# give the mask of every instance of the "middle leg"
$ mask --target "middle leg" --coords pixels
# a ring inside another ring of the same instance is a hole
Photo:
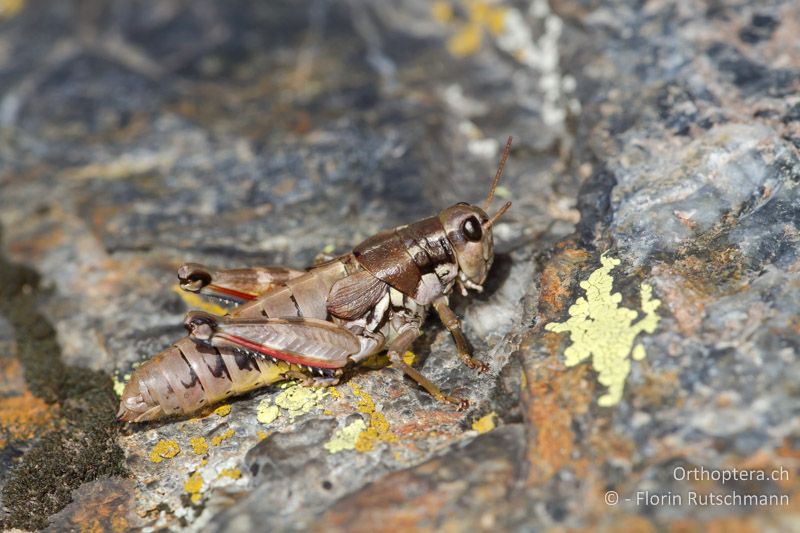
[[[459,410],[465,410],[469,405],[468,400],[459,398],[444,394],[438,387],[425,377],[418,371],[403,361],[402,356],[411,346],[413,342],[419,335],[420,331],[418,325],[410,325],[388,345],[387,354],[393,367],[400,369],[405,374],[421,386],[438,401],[453,404],[457,406]]]

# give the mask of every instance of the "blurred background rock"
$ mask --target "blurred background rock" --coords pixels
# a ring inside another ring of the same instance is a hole
[[[3,525],[21,528],[167,528],[399,530],[520,530],[601,526],[612,529],[796,528],[798,511],[800,228],[800,9],[795,2],[439,1],[133,2],[0,0],[0,297],[0,453]],[[486,294],[456,303],[475,351],[492,369],[482,377],[459,364],[448,333],[433,320],[414,348],[416,365],[442,387],[472,400],[463,414],[440,405],[391,369],[366,370],[327,394],[307,396],[281,387],[259,391],[207,416],[121,430],[114,422],[113,382],[182,335],[181,316],[196,303],[175,291],[175,267],[186,260],[226,267],[266,264],[308,265],[321,250],[343,251],[379,230],[425,217],[452,203],[482,199],[508,134],[516,141],[499,196],[515,203],[495,232],[498,256]],[[635,359],[612,357],[606,348],[632,332],[633,322],[596,335],[594,360],[568,367],[563,353],[578,344],[576,335],[544,330],[546,324],[567,322],[575,299],[586,297],[592,310],[627,308],[639,320],[647,315],[641,289],[647,285],[658,302],[656,328],[635,337]],[[786,496],[790,505],[636,505],[637,492],[688,495],[688,491]],[[728,484],[674,480],[674,467],[787,469],[788,480]],[[610,384],[597,374],[603,359],[625,392],[614,406],[597,405]],[[619,297],[579,284],[601,269],[602,253],[621,262],[601,276]],[[609,489],[621,494],[617,506],[603,500]]]

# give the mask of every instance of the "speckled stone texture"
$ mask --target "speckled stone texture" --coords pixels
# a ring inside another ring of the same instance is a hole
[[[740,527],[747,531],[798,527],[800,284],[800,9],[795,2],[570,1],[492,2],[481,0],[375,2],[304,0],[277,2],[0,2],[0,217],[4,273],[26,265],[41,276],[38,290],[25,279],[0,291],[30,303],[25,321],[4,305],[0,328],[3,370],[17,386],[0,388],[0,415],[40,379],[41,367],[14,368],[35,315],[53,340],[54,354],[74,377],[83,368],[101,388],[103,372],[123,378],[134,366],[183,335],[182,316],[195,302],[176,292],[175,267],[187,260],[223,267],[274,264],[303,268],[321,251],[343,252],[378,230],[420,219],[456,201],[477,201],[485,195],[506,136],[516,139],[499,195],[515,204],[495,230],[497,258],[484,294],[453,300],[477,356],[491,366],[482,376],[460,364],[448,332],[433,319],[414,347],[415,366],[445,390],[470,398],[470,409],[462,413],[440,404],[378,358],[335,389],[315,395],[280,386],[258,391],[202,416],[114,429],[125,464],[108,464],[108,451],[43,448],[50,425],[1,436],[2,525],[60,530],[78,527],[252,530],[535,530],[600,527],[636,531]],[[638,333],[631,358],[614,359],[607,350],[622,334],[599,332],[593,359],[568,367],[564,353],[581,345],[576,335],[544,329],[579,313],[578,298],[629,309],[641,318],[644,285],[659,302],[655,331]],[[18,510],[52,488],[19,478],[27,455],[58,463],[65,453],[82,453],[104,467],[59,479],[58,494],[30,516]],[[675,468],[786,470],[786,480],[729,482],[676,479]],[[788,505],[690,505],[689,492],[786,496]],[[63,386],[51,401],[52,417],[75,430],[74,388]],[[603,360],[625,384],[619,404],[597,405],[608,385],[596,371]],[[601,256],[620,260],[611,273],[614,297],[584,283],[601,267]],[[644,493],[682,496],[682,503],[644,504],[637,497]],[[607,504],[607,490],[619,493],[616,505]]]

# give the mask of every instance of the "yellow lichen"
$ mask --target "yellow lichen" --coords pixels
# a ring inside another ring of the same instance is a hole
[[[294,418],[307,413],[319,406],[319,401],[327,395],[326,389],[315,389],[296,384],[291,385],[275,397],[275,404],[287,411],[290,418]]]
[[[227,468],[222,470],[218,473],[217,479],[223,478],[225,477],[236,480],[240,479],[242,475],[241,471],[238,469]]]
[[[226,404],[221,406],[217,407],[214,411],[215,414],[221,417],[224,417],[230,414],[231,410],[231,406]]]
[[[372,369],[378,369],[386,367],[389,363],[388,357],[386,353],[377,353],[379,354],[374,354],[368,357],[359,363],[359,366]]]
[[[152,448],[150,455],[150,460],[155,463],[160,463],[165,459],[171,459],[180,453],[180,448],[178,444],[175,440],[161,440]]]
[[[259,429],[256,433],[256,435],[259,441],[263,440],[267,438],[269,434],[267,432],[260,430]]]
[[[270,424],[279,417],[280,413],[279,407],[271,404],[271,400],[268,398],[264,398],[258,405],[256,411],[258,422],[264,424]]]
[[[474,0],[469,3],[468,14],[470,19],[481,25],[494,35],[499,35],[502,31],[505,24],[506,8],[499,6],[494,6],[487,2]]]
[[[504,30],[507,13],[507,9],[501,6],[497,6],[485,0],[465,0],[466,19],[455,23],[455,30],[446,43],[447,47],[451,54],[461,57],[472,55],[480,51],[486,31],[492,35],[497,36]],[[453,24],[455,17],[450,2],[438,1],[432,4],[431,14],[435,21],[445,24]]]
[[[585,292],[586,298],[580,297],[569,309],[570,319],[561,323],[550,323],[545,326],[546,331],[570,333],[572,343],[564,352],[566,365],[572,367],[592,356],[592,366],[598,373],[598,381],[609,389],[607,393],[599,398],[598,404],[602,406],[613,406],[621,400],[625,381],[630,371],[629,353],[636,361],[645,358],[645,348],[640,344],[634,345],[635,338],[640,332],[654,333],[660,318],[655,312],[661,301],[652,298],[652,287],[643,283],[640,288],[642,310],[644,317],[634,323],[639,315],[637,311],[619,306],[622,299],[621,293],[612,293],[613,279],[609,272],[621,261],[603,254],[601,258],[601,267],[593,272],[586,281],[581,282],[580,286]]]
[[[184,485],[185,491],[191,495],[191,499],[192,503],[198,503],[201,498],[200,490],[201,492],[204,482],[204,480],[199,472],[193,472],[187,480]]]
[[[193,453],[197,455],[202,455],[208,452],[209,446],[207,440],[203,437],[194,437],[190,439],[190,444],[193,450]]]
[[[476,23],[470,23],[463,26],[452,36],[447,41],[447,47],[451,54],[462,57],[472,55],[479,51],[481,47],[483,39],[483,31],[480,25]]]
[[[219,435],[215,436],[211,438],[211,444],[214,446],[218,446],[226,440],[230,439],[235,433],[234,429],[229,429]]]
[[[183,300],[189,308],[205,311],[212,314],[220,316],[227,314],[229,310],[224,307],[211,302],[210,302],[198,294],[182,290],[179,285],[175,285],[173,289]]]
[[[442,23],[451,21],[453,18],[453,12],[452,8],[448,2],[444,1],[435,1],[431,7],[431,11],[433,18],[437,21]]]
[[[479,433],[485,433],[492,430],[496,427],[496,412],[492,412],[473,422],[471,428]]]
[[[0,0],[0,19],[5,19],[13,17],[19,13],[23,8],[25,4],[25,0]]]
[[[379,353],[372,355],[360,362],[360,366],[373,369],[379,369],[388,366],[390,362],[387,353]],[[401,356],[404,362],[409,365],[413,365],[416,360],[416,355],[411,351],[407,351]]]
[[[337,453],[346,450],[351,450],[355,449],[357,441],[360,435],[367,427],[365,423],[361,418],[344,427],[337,430],[329,441],[323,445],[330,453]]]
[[[353,393],[358,399],[356,406],[357,410],[362,413],[369,416],[369,422],[366,428],[358,434],[355,444],[356,451],[363,452],[371,451],[378,442],[397,442],[397,437],[390,431],[390,425],[381,412],[377,411],[373,400],[367,393],[363,391],[355,384],[351,382],[350,386]]]

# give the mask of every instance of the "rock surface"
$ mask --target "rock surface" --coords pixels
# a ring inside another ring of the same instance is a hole
[[[69,529],[88,519],[101,528],[318,529],[520,530],[600,526],[636,530],[741,526],[780,529],[797,524],[800,369],[800,152],[800,9],[793,2],[649,2],[637,9],[624,2],[559,1],[522,3],[401,1],[389,4],[335,1],[270,2],[50,3],[0,3],[0,221],[3,227],[1,369],[14,385],[0,389],[2,518],[5,527]],[[182,335],[185,310],[203,304],[175,291],[175,267],[186,260],[224,267],[270,264],[304,267],[322,250],[343,251],[377,231],[429,215],[454,202],[484,197],[506,135],[515,135],[515,147],[498,195],[515,205],[494,231],[499,254],[485,294],[455,302],[477,356],[491,366],[482,376],[460,364],[448,333],[433,320],[414,347],[415,365],[442,388],[471,399],[465,413],[438,404],[378,358],[344,384],[316,393],[290,385],[258,391],[202,416],[120,429],[107,411],[111,382]],[[778,481],[701,481],[674,474],[698,468],[786,471]],[[775,496],[777,505],[689,505],[689,492]],[[6,414],[21,404],[44,415],[14,423],[27,430],[12,432]],[[30,478],[31,459],[80,470]],[[645,493],[683,498],[649,506],[637,499]],[[77,442],[85,442],[79,461],[63,462]]]

